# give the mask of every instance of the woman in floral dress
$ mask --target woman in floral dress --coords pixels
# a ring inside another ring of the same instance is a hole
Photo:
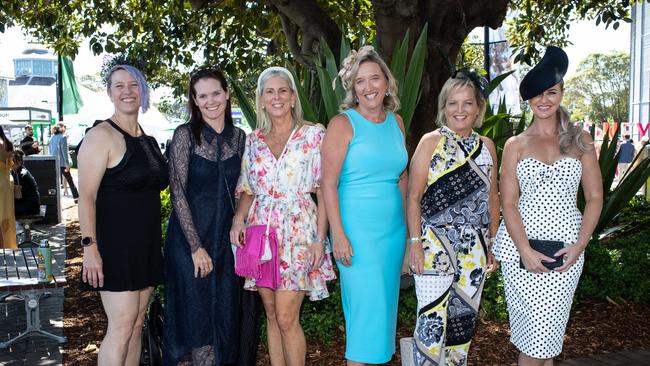
[[[496,232],[499,222],[499,203],[496,180],[496,150],[493,142],[473,131],[473,127],[480,126],[486,109],[483,87],[475,73],[459,72],[445,83],[440,94],[437,121],[441,128],[423,136],[411,161],[407,208],[407,216],[410,235],[410,266],[415,275],[416,292],[418,301],[417,321],[414,335],[413,364],[430,366],[447,365],[461,366],[467,364],[467,354],[474,331],[486,273],[496,269],[494,257],[490,252],[491,238]]]
[[[241,240],[246,226],[270,224],[276,230],[279,248],[273,248],[274,258],[279,264],[279,273],[259,278],[247,278],[245,288],[251,290],[257,289],[262,297],[267,319],[268,345],[272,365],[304,365],[306,356],[306,342],[299,320],[299,311],[304,297],[307,293],[311,300],[319,300],[329,296],[325,281],[334,279],[331,258],[324,242],[327,230],[327,221],[320,190],[320,146],[325,132],[323,127],[303,120],[301,107],[293,78],[288,70],[280,67],[271,67],[260,75],[256,92],[257,116],[258,129],[247,136],[240,177],[236,190],[240,198],[230,234],[231,243],[244,246],[245,240]],[[312,199],[311,193],[316,193],[318,204]],[[279,281],[273,281],[272,277],[277,277]]]

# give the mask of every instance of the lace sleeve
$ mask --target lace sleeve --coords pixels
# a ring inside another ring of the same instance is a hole
[[[200,239],[193,222],[191,210],[185,193],[187,187],[189,163],[192,152],[191,132],[188,126],[180,126],[174,133],[170,148],[169,161],[169,171],[170,187],[173,209],[192,252],[195,252],[201,245]]]
[[[238,130],[238,135],[237,152],[239,157],[242,158],[242,157],[244,153],[246,141],[246,134],[242,129]]]

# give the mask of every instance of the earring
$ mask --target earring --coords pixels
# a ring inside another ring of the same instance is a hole
[[[291,107],[292,108],[294,108],[296,106],[292,104]]]
[[[353,102],[356,104],[360,103],[359,102],[358,97],[355,96],[353,99]]]
[[[391,95],[391,94],[388,90],[385,94],[386,97],[390,97]]]
[[[264,111],[265,107],[263,104],[261,107]]]

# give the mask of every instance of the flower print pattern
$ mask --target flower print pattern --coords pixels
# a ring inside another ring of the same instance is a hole
[[[429,314],[423,314],[419,316],[416,328],[416,333],[419,339],[427,348],[441,342],[444,332],[444,319],[436,312]]]
[[[490,175],[494,173],[491,154],[476,132],[467,137],[460,136],[443,126],[439,131],[442,136],[431,158],[425,194],[422,199],[421,223],[424,254],[424,271],[422,276],[416,276],[416,288],[437,288],[441,283],[449,287],[446,294],[430,299],[431,293],[418,294],[418,305],[423,307],[418,313],[414,336],[416,344],[413,354],[417,366],[466,365],[471,338],[474,333],[475,321],[485,278],[487,256],[484,238],[490,221],[489,206]]]
[[[308,246],[317,237],[317,208],[310,194],[320,186],[321,166],[320,148],[324,135],[324,128],[320,125],[304,125],[292,135],[283,155],[277,160],[264,140],[264,134],[258,129],[247,136],[246,145],[242,162],[242,170],[236,190],[237,195],[244,193],[255,196],[247,218],[247,225],[266,224],[270,214],[272,224],[276,229],[279,246],[278,254],[280,258],[280,289],[298,291],[307,290],[311,300],[319,300],[329,296],[326,281],[335,279],[329,248],[326,247],[326,254],[321,268],[311,268],[307,259]],[[245,289],[255,289],[255,280],[247,277]]]

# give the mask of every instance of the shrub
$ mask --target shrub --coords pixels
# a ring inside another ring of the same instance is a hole
[[[161,216],[162,238],[163,244],[164,244],[166,237],[167,228],[172,209],[171,198],[169,188],[164,189],[166,190],[161,191],[160,195],[161,201]]]
[[[586,258],[584,271],[576,295],[578,300],[589,298],[609,298],[615,300],[624,299],[644,303],[650,303],[650,265],[650,229],[646,228],[635,234],[602,241],[594,241],[588,246],[585,254]]]
[[[328,282],[328,288],[330,295],[328,298],[318,301],[311,301],[306,298],[303,302],[301,310],[301,324],[306,337],[309,339],[316,339],[326,345],[331,344],[335,339],[335,334],[344,332],[344,319],[341,301],[341,294],[339,280]],[[334,266],[335,273],[338,275],[338,269]]]
[[[480,317],[487,319],[493,319],[504,320],[508,318],[507,310],[507,306],[505,297],[505,293],[502,275],[500,268],[495,272],[488,274],[484,287],[480,308]]]

